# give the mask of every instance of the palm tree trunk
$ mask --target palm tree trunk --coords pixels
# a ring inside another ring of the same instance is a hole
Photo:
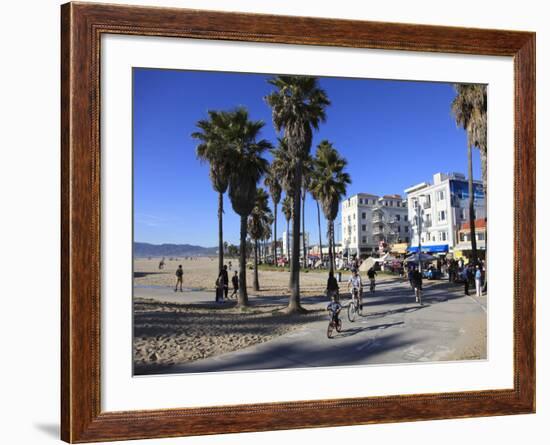
[[[241,216],[240,239],[240,249],[239,272],[239,285],[238,306],[248,306],[248,298],[246,284],[246,247],[247,225],[247,216]]]
[[[218,257],[218,277],[221,273],[223,268],[224,253],[223,234],[223,193],[219,192],[218,197],[218,228],[219,244],[218,248],[219,252]]]
[[[468,145],[468,183],[469,205],[469,211],[470,233],[472,252],[472,258],[473,264],[477,264],[478,260],[477,251],[477,246],[475,232],[475,219],[474,196],[473,177],[472,154],[472,149],[471,145]]]
[[[483,184],[484,196],[485,218],[485,223],[487,223],[487,152],[484,150],[480,150],[480,155],[481,165]],[[487,233],[487,229],[485,232],[485,260],[484,264],[485,268],[484,269],[485,274],[483,287],[485,292],[486,286],[488,280],[487,255],[488,238]]]
[[[294,179],[296,186],[294,189],[293,210],[293,227],[292,250],[290,277],[290,289],[291,293],[289,299],[289,304],[286,310],[288,313],[301,312],[305,311],[300,304],[300,287],[299,283],[300,273],[300,222],[301,200],[302,165],[302,164],[299,160],[295,168],[295,175]]]
[[[334,273],[333,251],[332,244],[331,225],[331,221],[327,219],[327,225],[328,229],[327,232],[328,244],[329,264],[329,270],[330,272]]]
[[[318,224],[319,244],[319,250],[321,263],[322,265],[323,256],[323,252],[322,247],[323,249],[322,242],[321,227],[320,208],[318,200],[317,202],[316,200],[318,219]]]
[[[277,265],[277,203],[274,203],[274,231],[273,236],[274,240],[273,247],[273,253],[274,263],[276,267]]]
[[[287,258],[288,265],[290,266],[290,239],[289,232],[290,224],[290,220],[287,220],[286,242],[287,250],[286,254]]]
[[[302,237],[303,257],[303,261],[304,269],[307,269],[308,267],[307,261],[308,257],[306,250],[305,228],[305,208],[306,192],[305,187],[303,191],[302,202]]]
[[[258,251],[259,247],[258,244],[258,240],[254,240],[254,274],[253,289],[254,291],[258,291],[260,290],[259,286],[258,269]]]
[[[485,201],[485,209],[487,206],[487,155],[486,151],[480,149],[480,156],[482,175],[483,186]]]
[[[331,236],[332,256],[332,268],[334,272],[335,266],[335,245],[334,226],[334,222],[335,221],[331,220]]]

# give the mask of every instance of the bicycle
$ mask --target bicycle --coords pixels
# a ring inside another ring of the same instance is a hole
[[[361,315],[361,309],[359,300],[359,296],[360,290],[356,288],[353,288],[352,293],[352,299],[350,303],[348,304],[347,309],[348,318],[350,322],[354,322],[356,318],[357,314]]]
[[[342,322],[340,318],[338,317],[338,313],[331,315],[331,317],[327,330],[327,336],[329,339],[332,338],[333,332],[335,330],[339,333],[342,329]]]

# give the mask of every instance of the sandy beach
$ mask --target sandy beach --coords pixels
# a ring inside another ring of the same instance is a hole
[[[217,258],[197,257],[193,259],[180,258],[171,260],[166,257],[164,269],[159,271],[160,258],[135,258],[134,263],[134,286],[157,286],[174,287],[176,281],[175,272],[180,263],[183,267],[184,272],[183,279],[183,287],[196,290],[214,290],[216,280],[218,272],[218,262]],[[289,273],[285,271],[260,270],[260,292],[254,292],[254,295],[289,295],[288,287]],[[302,296],[312,296],[324,293],[328,276],[328,271],[301,271],[300,276],[300,288]],[[228,258],[224,263],[229,266],[230,261],[232,265],[231,270],[228,271],[230,278],[238,268],[238,259]],[[247,267],[247,286],[249,293],[252,292],[253,270]],[[376,280],[381,281],[387,277],[379,276]],[[344,272],[343,281],[350,273]],[[345,287],[346,283],[342,283],[340,287]]]
[[[277,312],[286,305],[286,298],[265,304],[257,305],[245,311],[235,308],[234,301],[221,306],[214,303],[209,306],[156,300],[138,296],[134,300],[134,364],[136,374],[158,370],[176,363],[192,361],[236,350],[267,341],[300,328],[306,324],[327,316],[321,311],[313,311],[305,316],[287,316]],[[164,268],[159,270],[160,258],[136,258],[134,262],[134,287],[143,289],[160,287],[173,288],[176,280],[175,272],[179,264],[183,266],[183,287],[188,291],[212,291],[212,302],[214,298],[214,286],[218,270],[218,258],[197,257],[175,259],[165,258]],[[285,271],[260,271],[260,292],[252,292],[253,270],[247,268],[247,287],[249,294],[259,297],[289,296],[288,286],[289,273]],[[303,298],[323,295],[326,286],[327,272],[311,271],[300,275],[301,293]],[[231,258],[224,261],[228,265],[231,261],[230,277],[238,267],[238,259]]]
[[[322,310],[311,311],[307,314],[290,316],[277,312],[278,307],[273,305],[254,307],[244,312],[236,308],[234,301],[223,305],[196,305],[176,303],[160,302],[150,299],[136,298],[134,304],[134,370],[136,374],[159,371],[174,364],[193,361],[245,348],[257,344],[269,341],[281,335],[301,329],[304,325],[327,317]]]

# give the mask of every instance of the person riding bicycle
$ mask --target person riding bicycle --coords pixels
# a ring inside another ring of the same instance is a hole
[[[348,292],[351,288],[352,295],[352,299],[356,292],[359,308],[362,311],[362,280],[356,269],[350,278],[348,282]]]
[[[337,297],[334,293],[331,297],[331,302],[329,303],[327,307],[327,312],[328,310],[330,314],[330,318],[334,323],[338,323],[338,316],[340,312],[342,307],[340,303],[337,301]]]
[[[367,274],[370,281],[370,290],[373,294],[375,290],[375,278],[377,274],[377,273],[372,266],[368,271]]]

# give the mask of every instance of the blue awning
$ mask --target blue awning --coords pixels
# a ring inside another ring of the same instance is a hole
[[[448,252],[449,248],[450,247],[446,244],[442,245],[432,245],[422,246],[422,252],[433,253],[441,253]],[[407,248],[407,251],[411,253],[415,253],[419,251],[418,246],[412,246]]]

